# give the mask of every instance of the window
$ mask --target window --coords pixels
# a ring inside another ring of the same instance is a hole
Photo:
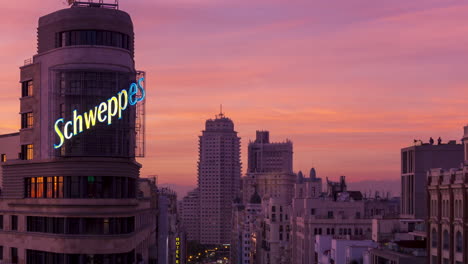
[[[33,126],[34,120],[32,111],[27,113],[22,113],[21,116],[21,128],[23,129],[28,128],[32,128]]]
[[[126,177],[96,176],[77,176],[69,177],[55,176],[53,177],[39,177],[25,178],[24,183],[24,194],[25,198],[110,198],[115,198],[122,199],[135,197],[135,190],[136,186],[135,179]]]
[[[311,208],[311,215],[315,215],[315,208]]]
[[[456,235],[456,251],[459,252],[463,252],[463,239],[462,235],[460,231],[458,231]]]
[[[17,230],[18,228],[18,216],[14,215],[12,215],[11,218],[11,230]]]
[[[17,248],[13,248],[12,246],[11,251],[11,259],[12,263],[16,263],[14,264],[18,263],[18,252]]]
[[[0,246],[0,260],[3,260],[3,246]]]
[[[448,250],[450,245],[449,236],[449,234],[447,230],[444,230],[443,233],[443,248],[444,250]]]
[[[26,81],[22,82],[22,97],[33,96],[33,81],[31,80]]]
[[[1,154],[0,160],[2,161],[0,162],[6,162],[7,160],[7,155],[5,154]]]
[[[0,230],[3,230],[3,215],[0,215]]]
[[[30,144],[26,145],[21,145],[21,153],[20,158],[23,160],[32,160],[33,158],[33,144]]]
[[[327,219],[330,219],[334,217],[333,215],[333,211],[328,211],[327,217],[329,218]]]
[[[125,253],[103,254],[69,254],[57,253],[41,251],[26,249],[26,263],[46,263],[51,264],[74,263],[135,263],[135,250]]]
[[[56,34],[56,48],[68,46],[83,45],[94,45],[109,46],[121,48],[125,49],[130,50],[130,37],[125,34],[117,32],[97,30],[75,30],[73,31],[67,31]]]
[[[42,177],[38,177],[36,183],[36,198],[43,198],[44,196],[44,178]]]

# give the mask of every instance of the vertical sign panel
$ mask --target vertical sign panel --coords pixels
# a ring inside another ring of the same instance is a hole
[[[146,106],[146,100],[145,100],[136,105],[136,117],[135,130],[136,134],[135,155],[137,157],[144,157],[145,155],[145,133],[146,113],[146,109],[145,104]],[[137,71],[136,81],[142,78],[144,78],[143,86],[146,88],[146,73],[143,71]]]

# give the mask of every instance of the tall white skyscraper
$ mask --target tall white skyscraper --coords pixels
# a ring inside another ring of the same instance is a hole
[[[207,120],[205,129],[200,137],[199,144],[198,180],[200,203],[200,242],[203,244],[229,244],[230,242],[232,215],[232,208],[233,200],[238,196],[240,185],[241,168],[240,155],[240,139],[234,129],[234,123],[221,112],[216,118]]]

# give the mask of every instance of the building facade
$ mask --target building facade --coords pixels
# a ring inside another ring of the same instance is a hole
[[[5,162],[10,159],[16,159],[18,158],[20,154],[19,134],[18,132],[16,133],[12,133],[8,134],[0,135],[0,143],[1,149],[0,158],[0,162]],[[3,177],[2,176],[2,170],[0,170],[0,196],[1,194],[1,190],[3,186],[2,181]]]
[[[132,20],[128,14],[117,9],[117,4],[91,3],[77,3],[68,8],[40,17],[38,29],[38,53],[20,69],[21,96],[20,101],[21,127],[19,134],[19,157],[2,163],[3,185],[0,200],[0,249],[2,261],[9,263],[156,263],[153,251],[156,247],[156,223],[157,205],[154,201],[154,195],[137,195],[140,164],[135,160],[136,138],[136,107],[129,104],[118,111],[117,95],[134,84],[144,86],[138,79],[134,58],[134,34]],[[143,100],[142,92],[134,97]]]
[[[158,239],[158,262],[163,264],[176,263],[178,264],[185,263],[186,255],[186,248],[185,233],[181,231],[181,223],[177,208],[177,194],[172,189],[165,187],[167,188],[158,188],[158,233],[157,231]]]
[[[242,179],[242,200],[247,202],[256,190],[261,197],[267,199],[271,197],[280,199],[284,201],[290,202],[293,196],[293,188],[296,177],[293,171],[293,145],[291,141],[287,140],[284,142],[270,142],[269,131],[257,131],[255,141],[250,141],[248,148],[248,166],[246,175]]]
[[[427,228],[429,263],[442,263],[459,264],[468,262],[468,239],[467,219],[468,215],[466,210],[468,189],[465,187],[468,180],[468,126],[465,126],[463,140],[464,156],[464,160],[461,166],[450,168],[436,168],[432,169],[427,173],[428,181],[427,191],[429,196],[428,201],[429,214]]]
[[[299,173],[295,189],[295,195],[292,205],[292,221],[291,225],[292,229],[292,263],[302,264],[311,263],[323,263],[321,259],[325,257],[333,260],[333,253],[328,253],[324,256],[323,252],[316,251],[315,243],[316,237],[321,235],[328,236],[332,239],[363,240],[370,240],[372,236],[372,219],[377,218],[396,217],[399,212],[399,200],[376,197],[372,198],[364,198],[360,192],[347,190],[345,178],[341,177],[339,182],[332,182],[327,179],[327,191],[321,192],[320,182],[316,176],[315,170],[311,170],[310,178],[303,178]]]
[[[287,264],[291,263],[291,213],[292,208],[290,201],[285,201],[284,199],[271,197],[268,199],[264,199],[262,206],[262,215],[260,225],[260,229],[257,236],[257,241],[259,248],[256,253],[256,263],[263,264]]]
[[[241,170],[240,153],[240,138],[235,130],[233,121],[220,113],[216,118],[207,120],[205,129],[199,139],[198,185],[200,202],[199,201],[200,213],[200,224],[199,228],[200,232],[200,243],[210,245],[229,244],[231,240],[232,226],[232,204],[235,198],[239,195]]]
[[[187,240],[192,241],[200,241],[200,205],[199,188],[191,191],[184,197],[180,203],[180,211],[182,226],[183,229],[186,234]]]
[[[332,263],[337,264],[345,264],[364,263],[364,254],[369,248],[374,248],[378,245],[376,243],[370,240],[336,239],[329,235],[315,235],[315,251],[317,254],[317,264],[328,264]]]
[[[432,168],[444,168],[448,169],[454,167],[458,167],[463,160],[463,146],[454,141],[450,141],[446,144],[439,142],[436,146],[432,143],[415,144],[414,146],[401,149],[401,218],[414,219],[426,219],[427,215],[427,207],[425,206],[427,199],[426,187],[427,183],[427,171]]]
[[[241,204],[238,198],[234,204],[233,223],[233,238],[231,244],[231,263],[249,264],[253,264],[257,263],[257,252],[260,246],[260,239],[257,239],[261,236],[260,229],[263,217],[262,210],[261,199],[258,193],[256,191],[252,196],[249,202],[245,205]]]

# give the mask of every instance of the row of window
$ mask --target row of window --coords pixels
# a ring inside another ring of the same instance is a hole
[[[338,231],[338,235],[353,235],[352,229],[350,228],[339,228]],[[354,235],[363,235],[364,231],[362,228],[355,228],[354,231]],[[326,228],[326,234],[329,235],[335,235],[335,228]],[[322,235],[322,228],[314,228],[314,235]],[[368,229],[367,232],[370,233],[371,231],[372,230]]]
[[[120,264],[135,263],[135,253],[133,249],[131,252],[126,253],[114,254],[68,254],[40,251],[27,249],[26,252],[26,263],[43,264],[89,264],[93,263],[104,264]]]
[[[135,179],[127,177],[95,176],[57,176],[53,177],[39,177],[25,178],[24,198],[110,198],[119,199],[136,198],[136,183]]]
[[[27,232],[36,232],[60,234],[98,235],[111,235],[132,233],[135,229],[135,217],[103,218],[75,218],[53,217],[27,216]]]
[[[456,252],[463,252],[463,236],[461,232],[457,231],[455,238],[455,248]],[[442,248],[445,250],[449,250],[450,246],[450,238],[449,233],[447,230],[443,230],[443,238],[442,243],[443,241]],[[436,229],[432,229],[431,234],[431,244],[432,248],[436,248],[438,247],[439,239],[439,235]]]
[[[457,198],[454,202],[453,213],[454,213],[454,217],[463,217],[463,204],[462,200],[458,199]],[[450,208],[451,204],[450,204],[449,200],[442,200],[441,203],[442,215],[440,216],[445,217],[450,217]],[[438,215],[437,204],[438,206],[437,200],[431,200],[430,207],[431,216],[437,217]]]
[[[14,231],[18,230],[18,216],[16,215],[11,215],[10,222],[10,229]],[[0,215],[0,230],[3,230],[4,228],[3,222],[4,223],[3,215]]]
[[[15,264],[18,263],[18,252],[17,248],[12,247],[11,249],[10,247],[10,253],[11,263]],[[0,263],[4,258],[3,251],[3,247],[1,244],[0,246]]]
[[[56,34],[56,48],[68,46],[83,45],[92,45],[109,46],[121,48],[125,49],[130,50],[130,37],[127,35],[122,33],[109,31],[97,30],[75,30],[62,32]]]
[[[276,214],[274,213],[272,214],[271,215],[271,220],[272,222],[276,222]],[[279,214],[280,218],[279,219],[280,222],[283,222],[283,218],[283,214]],[[285,215],[284,220],[287,221],[288,219],[288,214],[285,214],[284,217]]]

